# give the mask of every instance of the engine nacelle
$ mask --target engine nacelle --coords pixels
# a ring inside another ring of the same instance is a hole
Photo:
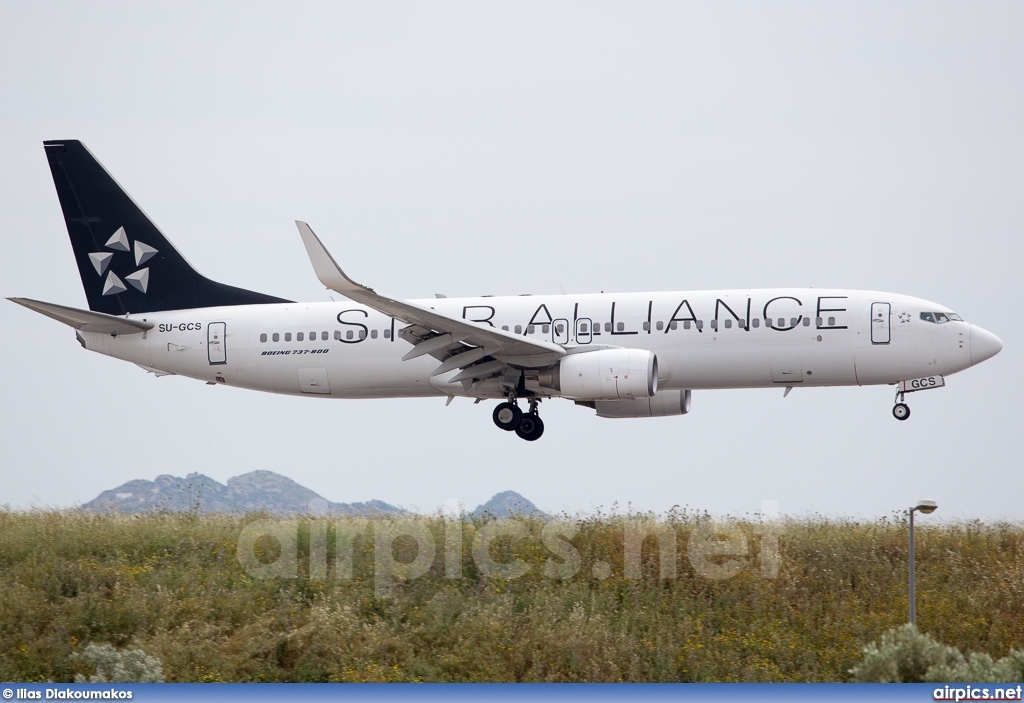
[[[691,396],[691,390],[676,391],[660,391],[653,397],[633,400],[601,401],[585,404],[595,408],[599,417],[612,418],[639,418],[672,416],[688,414],[690,408]]]
[[[566,355],[555,366],[539,371],[538,380],[541,387],[556,391],[564,398],[587,401],[618,401],[648,398],[656,395],[658,379],[658,367],[656,355],[650,351],[634,349],[603,349]]]

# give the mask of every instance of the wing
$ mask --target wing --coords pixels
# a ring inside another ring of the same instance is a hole
[[[401,332],[401,337],[415,346],[402,359],[407,360],[429,354],[442,362],[432,373],[433,377],[457,369],[463,370],[450,380],[468,382],[500,373],[506,366],[535,367],[549,366],[566,353],[563,346],[518,335],[489,326],[449,316],[422,305],[381,295],[349,278],[306,223],[297,220],[297,226],[317,277],[328,288],[364,305],[407,324]]]

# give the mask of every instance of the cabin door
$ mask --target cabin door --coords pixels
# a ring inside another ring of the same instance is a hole
[[[871,306],[871,340],[872,344],[889,344],[891,338],[890,321],[891,307],[889,303],[879,302],[874,302]]]
[[[210,365],[217,365],[226,364],[226,323],[222,322],[216,322],[208,324],[208,338],[207,342],[208,350],[208,359]]]

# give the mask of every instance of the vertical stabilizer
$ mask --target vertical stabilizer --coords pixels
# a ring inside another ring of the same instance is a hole
[[[90,310],[113,315],[206,307],[290,302],[283,299],[218,283],[199,274],[184,258],[79,140],[55,140],[43,142]]]

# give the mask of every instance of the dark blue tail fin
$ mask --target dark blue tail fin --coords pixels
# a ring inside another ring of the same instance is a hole
[[[85,147],[78,140],[56,140],[43,142],[88,301],[91,310],[114,315],[207,307],[290,302],[279,298],[222,284],[205,278],[193,268]]]

